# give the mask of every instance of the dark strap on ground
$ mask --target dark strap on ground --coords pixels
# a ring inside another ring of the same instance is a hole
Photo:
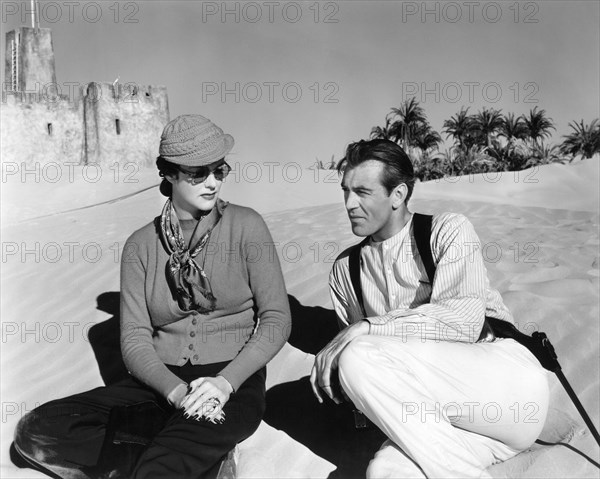
[[[552,443],[537,439],[535,442],[541,445],[546,446],[553,446],[560,445],[565,447],[580,455],[593,465],[600,469],[600,464],[588,456],[584,453],[567,443],[559,442]]]

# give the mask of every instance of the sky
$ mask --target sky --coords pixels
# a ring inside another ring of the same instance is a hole
[[[587,123],[600,115],[600,1],[474,1],[416,2],[390,1],[211,2],[141,1],[41,1],[39,6],[39,26],[52,29],[58,86],[68,93],[67,82],[112,81],[165,85],[168,89],[171,118],[184,113],[199,113],[213,120],[237,140],[233,153],[240,161],[313,164],[317,158],[327,163],[332,157],[341,158],[348,143],[368,136],[373,125],[383,125],[386,114],[412,95],[420,101],[433,127],[441,133],[443,122],[465,106],[473,113],[484,107],[522,114],[535,107],[545,109],[557,128],[549,142],[558,143],[569,130],[568,122],[583,120]],[[5,32],[30,23],[30,1],[2,2],[2,48],[5,52]]]

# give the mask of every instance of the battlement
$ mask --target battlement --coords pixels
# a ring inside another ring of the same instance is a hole
[[[107,101],[113,101],[119,103],[129,103],[154,102],[167,95],[167,90],[166,86],[158,85],[142,85],[132,82],[122,83],[118,82],[114,83],[104,82],[90,82],[85,86],[83,95],[90,100]]]

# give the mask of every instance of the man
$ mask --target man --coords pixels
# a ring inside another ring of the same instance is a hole
[[[498,292],[490,287],[477,235],[469,221],[461,214],[446,213],[433,216],[430,244],[436,270],[432,285],[414,240],[413,215],[407,207],[415,182],[413,167],[406,153],[396,144],[388,140],[371,140],[351,144],[341,165],[345,205],[354,234],[368,238],[360,250],[360,279],[363,301],[361,306],[349,274],[349,249],[337,258],[330,276],[331,296],[342,330],[317,356],[311,375],[313,391],[321,403],[323,393],[338,404],[346,397],[387,435],[388,439],[370,462],[367,472],[369,478],[445,478],[490,477],[485,470],[490,464],[510,458],[533,443],[544,425],[548,404],[548,388],[545,370],[528,350],[511,339],[497,339],[492,342],[477,342],[486,316],[514,322]]]

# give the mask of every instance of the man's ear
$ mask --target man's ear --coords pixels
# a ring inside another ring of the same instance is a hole
[[[408,194],[408,189],[405,183],[402,183],[396,187],[392,192],[391,197],[392,195],[392,205],[393,209],[397,209],[401,207],[405,202],[406,198]]]

